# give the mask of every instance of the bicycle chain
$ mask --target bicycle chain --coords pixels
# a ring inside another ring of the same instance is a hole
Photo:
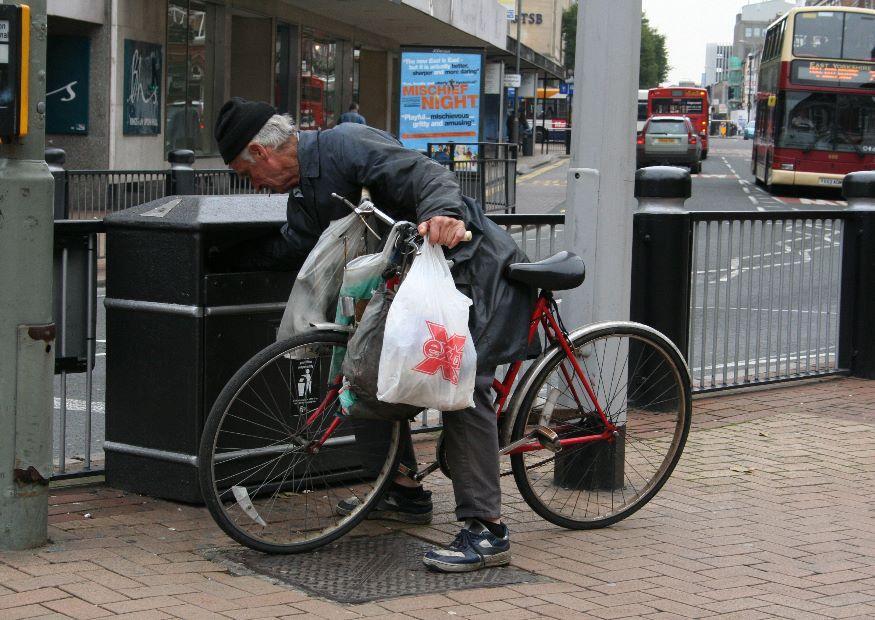
[[[526,469],[529,469],[541,466],[555,460],[556,456],[554,455],[543,460],[539,462],[526,467]],[[504,477],[512,474],[514,470],[511,470],[500,474],[500,477]]]

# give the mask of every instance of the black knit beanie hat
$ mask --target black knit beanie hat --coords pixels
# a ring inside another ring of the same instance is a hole
[[[233,97],[223,105],[219,112],[214,129],[214,135],[224,162],[228,164],[233,161],[276,112],[274,108],[267,103],[247,100],[239,97]]]

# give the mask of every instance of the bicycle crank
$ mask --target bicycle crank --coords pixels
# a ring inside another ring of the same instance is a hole
[[[557,433],[545,426],[538,426],[522,438],[509,444],[499,451],[499,455],[506,455],[514,450],[527,444],[535,439],[541,446],[554,453],[561,451],[562,447]]]

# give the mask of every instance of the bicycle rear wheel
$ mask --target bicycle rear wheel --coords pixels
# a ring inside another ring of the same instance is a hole
[[[677,348],[659,332],[640,324],[615,322],[592,326],[573,334],[572,341],[576,359],[606,417],[618,427],[612,438],[566,445],[557,453],[542,449],[511,455],[514,477],[524,499],[535,512],[552,523],[575,530],[604,527],[625,518],[644,506],[666,482],[682,453],[691,421],[691,396],[689,372]],[[525,391],[509,427],[508,442],[520,440],[540,424],[553,430],[563,441],[599,436],[606,427],[564,350],[556,348],[545,356],[521,387]]]
[[[208,509],[220,527],[238,543],[266,553],[294,553],[308,551],[331,542],[356,526],[369,513],[393,477],[400,454],[400,422],[386,423],[386,436],[374,441],[372,432],[357,434],[361,424],[376,424],[343,419],[320,448],[314,447],[332,423],[338,422],[339,406],[337,390],[347,335],[328,331],[315,332],[273,344],[257,354],[236,373],[218,396],[205,425],[199,452],[199,474],[202,493]],[[338,501],[357,498],[351,511],[340,515],[336,509]]]

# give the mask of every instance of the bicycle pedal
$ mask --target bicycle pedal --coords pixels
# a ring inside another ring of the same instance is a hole
[[[532,432],[538,440],[540,444],[554,453],[561,451],[562,447],[557,433],[548,427],[543,426],[539,426]]]
[[[505,446],[498,454],[505,455],[520,447],[529,444],[532,440],[536,440],[543,447],[552,452],[559,452],[562,448],[558,436],[552,429],[542,426],[538,426],[522,438]]]

